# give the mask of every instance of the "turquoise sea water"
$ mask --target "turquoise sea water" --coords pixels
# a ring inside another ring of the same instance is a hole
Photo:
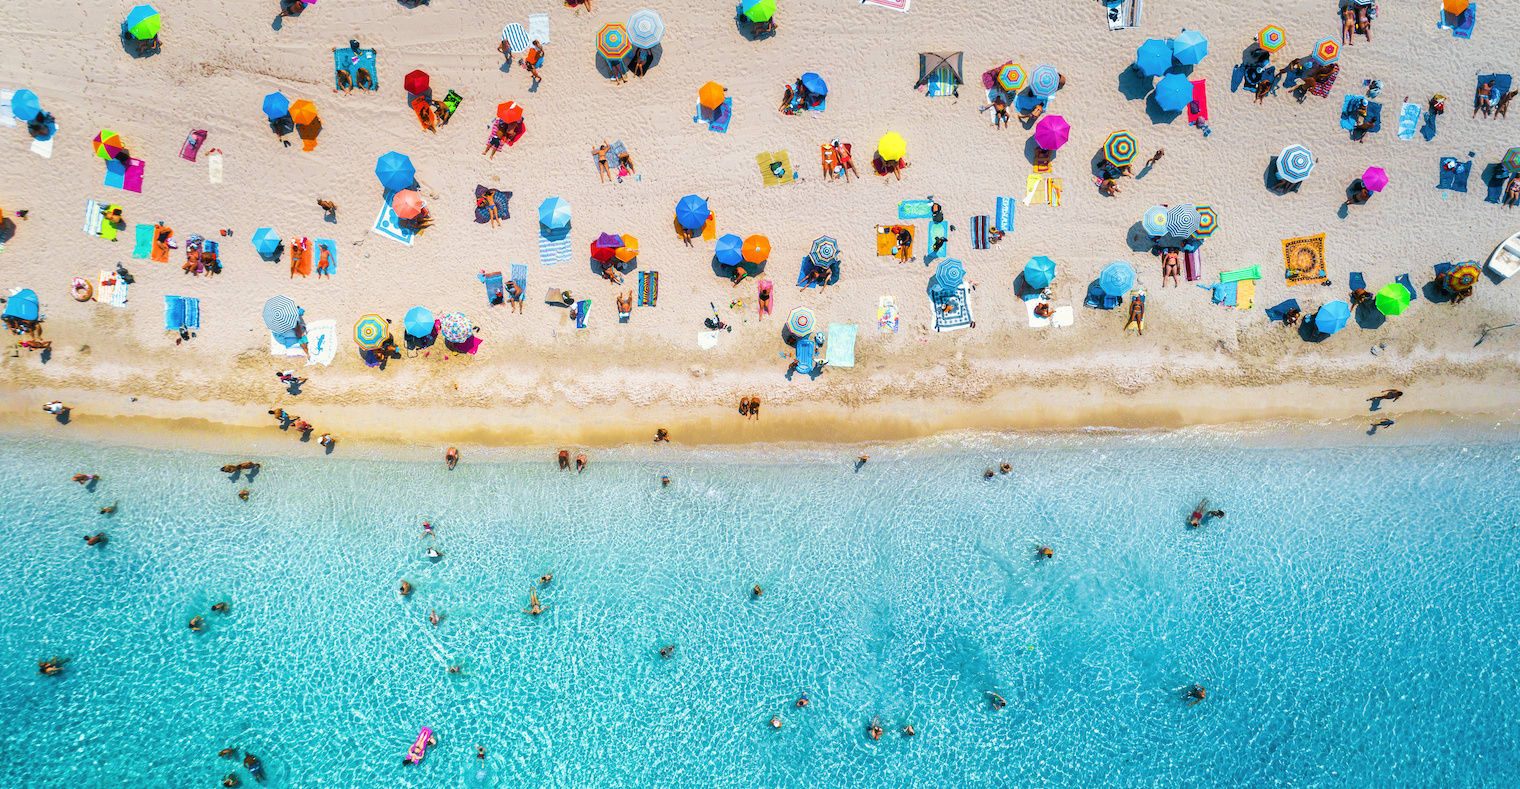
[[[271,458],[252,483],[229,481],[216,467],[236,458],[12,441],[0,442],[0,507],[9,521],[0,578],[11,599],[0,610],[0,787],[209,787],[235,766],[215,754],[232,745],[259,755],[274,787],[626,786],[1509,786],[1520,771],[1516,657],[1520,635],[1519,445],[1285,449],[1143,437],[980,440],[882,453],[856,473],[848,450],[779,454],[642,449],[573,475],[540,461],[466,462],[451,474],[435,463]],[[417,768],[399,763],[421,725],[434,729],[440,742]],[[1185,515],[1202,494],[1228,515],[1200,531],[1183,528]],[[549,571],[542,617],[522,614],[530,584]],[[59,653],[72,659],[62,677],[37,676],[36,659]],[[67,481],[75,471],[105,475],[93,493]],[[1196,681],[1209,689],[1205,702],[1188,707],[1182,690]],[[1014,473],[985,482],[979,472],[1006,458]],[[104,528],[111,542],[94,550],[80,536]],[[878,715],[887,734],[873,742],[864,729]],[[1006,709],[990,710],[985,690],[1007,698]],[[207,611],[220,598],[233,605],[225,618]],[[193,615],[207,615],[205,633],[186,629]],[[417,587],[409,600],[395,592],[402,577]],[[1034,560],[1038,544],[1053,546],[1054,560]],[[424,518],[437,524],[435,540],[420,536]],[[96,509],[119,499],[120,512],[103,518]]]

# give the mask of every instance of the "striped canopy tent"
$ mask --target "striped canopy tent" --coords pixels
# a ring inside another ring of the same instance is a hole
[[[300,324],[300,310],[294,301],[284,295],[277,295],[267,300],[263,308],[263,319],[268,329],[275,334],[285,334],[294,330]]]
[[[1012,63],[1008,63],[999,68],[996,77],[997,84],[1006,91],[1021,91],[1027,82],[1027,76],[1022,66]]]
[[[381,316],[374,314],[367,314],[359,318],[354,327],[354,339],[362,350],[375,350],[381,348],[390,334],[388,325]]]
[[[665,31],[665,24],[661,16],[655,11],[645,8],[634,12],[630,17],[627,27],[629,34],[629,39],[634,46],[647,49],[659,44]]]
[[[1061,76],[1054,66],[1043,64],[1034,69],[1029,78],[1029,86],[1032,93],[1037,96],[1048,97],[1054,94],[1059,87]]]
[[[631,52],[633,45],[628,36],[627,28],[622,23],[610,23],[603,26],[597,34],[597,45],[599,53],[608,60],[618,60]]]
[[[812,311],[806,307],[797,307],[791,311],[788,321],[788,330],[797,337],[807,337],[813,331],[814,319]]]
[[[1137,143],[1134,137],[1126,129],[1109,135],[1104,147],[1104,156],[1105,160],[1117,167],[1129,164],[1136,154]]]
[[[1197,227],[1194,232],[1194,236],[1198,238],[1206,238],[1212,235],[1217,228],[1217,215],[1215,209],[1209,204],[1199,204],[1194,206],[1197,217]]]
[[[1187,238],[1192,236],[1199,226],[1199,218],[1198,213],[1193,205],[1176,205],[1167,210],[1167,234],[1175,238]]]
[[[1299,144],[1288,145],[1279,155],[1276,164],[1276,172],[1283,180],[1293,183],[1300,183],[1309,176],[1315,164],[1312,154],[1307,147]]]
[[[1166,207],[1154,206],[1145,211],[1142,218],[1142,225],[1147,233],[1152,236],[1160,236],[1166,234],[1168,216]]]

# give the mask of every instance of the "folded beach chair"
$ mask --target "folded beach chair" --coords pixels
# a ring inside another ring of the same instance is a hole
[[[988,229],[989,219],[988,215],[978,215],[971,218],[971,232],[973,249],[984,250],[990,248],[990,241]]]
[[[586,329],[586,320],[591,304],[591,300],[581,300],[575,305],[574,312],[575,324],[577,329]]]
[[[180,153],[181,158],[192,162],[196,161],[200,147],[204,142],[208,134],[206,130],[197,129],[190,132],[182,146]]]
[[[517,285],[519,294],[515,300],[518,301],[524,301],[526,297],[527,266],[523,264],[511,264],[511,281]]]
[[[994,224],[997,229],[1006,233],[1014,230],[1015,207],[1016,199],[1008,197],[997,197]]]
[[[493,306],[504,303],[505,295],[502,271],[486,273],[482,272],[476,276],[484,283],[488,304]]]
[[[658,271],[640,271],[638,287],[638,306],[645,307],[656,307],[658,292]]]
[[[150,225],[140,224],[135,226],[135,243],[132,257],[136,259],[147,259],[153,251],[153,244],[154,226]]]
[[[1476,3],[1470,3],[1465,11],[1454,18],[1448,15],[1443,11],[1438,12],[1441,18],[1437,26],[1450,28],[1454,37],[1465,39],[1470,38],[1475,24],[1475,15]]]

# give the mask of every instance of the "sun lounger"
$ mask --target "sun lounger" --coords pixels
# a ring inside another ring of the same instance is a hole
[[[181,158],[192,162],[196,161],[200,147],[206,139],[208,134],[206,130],[199,129],[190,131],[186,140],[182,145],[180,153]]]
[[[528,38],[546,45],[550,43],[550,36],[549,15],[546,13],[528,14]]]
[[[969,285],[963,282],[956,291],[948,293],[937,289],[931,291],[931,300],[934,312],[935,330],[941,332],[969,328],[973,322],[969,299],[970,290]],[[944,308],[949,305],[949,312]]]
[[[1220,273],[1219,278],[1221,282],[1237,282],[1243,280],[1252,280],[1261,279],[1259,266],[1253,265],[1253,266],[1232,271]]]
[[[140,224],[135,226],[135,243],[132,257],[136,259],[147,259],[151,254],[153,247],[154,226],[150,225]]]
[[[1437,188],[1451,191],[1466,192],[1468,179],[1472,165],[1472,160],[1460,161],[1452,157],[1442,157],[1440,163]],[[1454,164],[1454,169],[1447,169],[1447,163]]]
[[[658,271],[641,271],[639,274],[638,295],[637,305],[643,307],[655,307],[658,295]]]
[[[942,221],[929,223],[928,241],[925,251],[925,262],[936,258],[945,257],[948,252],[948,222]],[[935,244],[940,240],[944,240],[945,243]]]
[[[811,375],[814,371],[817,346],[814,339],[812,335],[797,339],[795,349],[795,356],[797,363],[796,373]]]
[[[1201,257],[1197,249],[1184,251],[1182,255],[1184,264],[1186,280],[1191,282],[1196,281],[1201,278]]]
[[[927,219],[932,216],[932,209],[933,201],[927,200],[906,200],[898,203],[898,219],[905,220]]]
[[[518,295],[514,301],[524,301],[526,297],[527,273],[527,266],[523,264],[511,264],[511,281],[517,285],[518,291]]]
[[[755,158],[761,173],[763,185],[768,186],[773,186],[791,182],[795,177],[795,172],[792,168],[788,152],[783,150],[775,153],[765,153],[757,154]]]
[[[732,119],[732,98],[726,98],[711,114],[708,123],[708,130],[719,133],[726,133]]]
[[[877,319],[879,333],[896,333],[899,328],[899,319],[895,297],[888,295],[881,295],[878,301]]]
[[[502,272],[481,273],[476,277],[484,283],[488,305],[495,306],[505,302],[504,282]]]
[[[577,329],[586,329],[586,320],[591,304],[591,300],[581,300],[574,306],[574,314],[575,324]]]
[[[1015,199],[1008,197],[997,197],[994,224],[997,230],[1007,233],[1014,231],[1015,207]]]
[[[1411,295],[1411,301],[1417,301],[1419,292],[1413,285],[1409,273],[1395,277],[1394,281],[1402,285],[1408,290]]]
[[[983,250],[990,248],[990,236],[988,231],[989,219],[987,215],[972,216],[971,223],[972,249]]]
[[[1115,308],[1122,303],[1122,297],[1116,296],[1107,296],[1095,283],[1089,290],[1083,305],[1093,308],[1106,310]]]

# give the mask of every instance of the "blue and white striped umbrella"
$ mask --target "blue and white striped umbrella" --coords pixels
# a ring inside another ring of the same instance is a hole
[[[1167,210],[1167,235],[1177,238],[1189,238],[1198,229],[1199,219],[1197,209],[1192,205],[1176,205]]]
[[[665,25],[660,15],[656,12],[647,8],[638,10],[631,15],[628,24],[629,37],[634,46],[642,48],[651,48],[659,44],[665,31]]]
[[[793,309],[789,317],[788,326],[791,333],[798,337],[806,337],[810,335],[813,329],[814,315],[808,307],[798,307]]]
[[[814,262],[821,266],[826,266],[836,260],[838,255],[837,242],[833,237],[823,236],[814,241],[810,253]]]
[[[964,267],[961,261],[955,259],[945,258],[939,264],[934,278],[936,287],[945,291],[952,291],[960,286],[964,278]]]
[[[502,36],[509,44],[514,53],[525,53],[530,45],[530,40],[523,26],[518,23],[511,23],[503,27]]]
[[[293,330],[300,323],[300,316],[299,309],[294,301],[282,295],[277,295],[267,300],[263,310],[263,318],[267,328],[275,334],[284,334]]]
[[[1160,236],[1166,234],[1168,218],[1167,209],[1161,206],[1154,206],[1146,210],[1142,218],[1142,224],[1146,232],[1152,236]]]
[[[1307,178],[1315,164],[1312,154],[1309,149],[1302,145],[1295,144],[1287,147],[1279,154],[1276,165],[1277,174],[1283,179],[1293,183],[1301,182]]]
[[[1041,97],[1048,97],[1054,94],[1059,87],[1060,75],[1055,67],[1048,65],[1040,65],[1034,69],[1029,78],[1029,87],[1032,93]]]

